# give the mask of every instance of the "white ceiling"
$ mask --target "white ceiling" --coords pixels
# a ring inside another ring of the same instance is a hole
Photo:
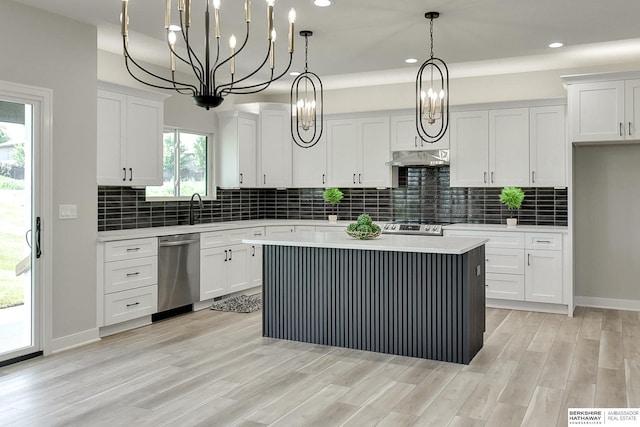
[[[333,6],[326,8],[314,7],[311,0],[275,0],[276,24],[280,53],[276,62],[281,68],[287,64],[286,43],[288,10],[293,6],[297,10],[296,33],[303,29],[313,30],[314,35],[309,42],[309,68],[334,87],[355,86],[366,84],[412,81],[419,66],[429,55],[429,23],[423,13],[433,10],[442,14],[434,23],[434,54],[449,63],[453,77],[552,68],[567,68],[595,63],[620,62],[640,59],[640,0],[455,0],[336,0]],[[100,49],[121,53],[119,29],[120,0],[16,0],[16,1],[96,25],[98,29],[98,45]],[[164,39],[164,0],[130,0],[130,51],[142,60],[167,66],[169,56]],[[246,49],[247,57],[237,59],[237,68],[241,71],[259,63],[266,53],[265,0],[252,0],[251,40]],[[244,34],[244,0],[221,0],[222,53],[228,53],[227,40],[232,31],[240,41]],[[202,37],[201,23],[205,0],[192,0],[193,16],[192,37],[200,41]],[[292,70],[304,68],[304,39],[298,35]],[[562,41],[566,47],[553,50],[546,47],[553,41]],[[288,87],[291,77],[280,82],[275,89]],[[410,57],[418,58],[418,64],[405,64],[403,60]]]

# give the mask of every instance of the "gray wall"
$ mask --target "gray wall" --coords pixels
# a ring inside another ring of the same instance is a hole
[[[0,0],[0,39],[2,39],[0,80],[53,89],[53,178],[52,211],[57,214],[58,204],[77,204],[79,219],[59,221],[56,214],[50,223],[44,222],[44,236],[53,241],[53,252],[43,255],[52,258],[53,320],[52,330],[54,339],[90,330],[96,327],[96,268],[95,255],[97,202],[96,182],[96,28],[5,0]]]
[[[640,287],[638,283],[640,276],[640,228],[637,223],[640,216],[640,144],[631,145],[585,146],[574,147],[574,217],[575,231],[574,235],[575,255],[575,296],[636,300],[640,300]]]

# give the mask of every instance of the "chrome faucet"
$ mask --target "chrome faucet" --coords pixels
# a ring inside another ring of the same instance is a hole
[[[194,225],[196,221],[200,219],[203,208],[203,203],[201,198],[198,193],[194,193],[191,197],[189,204],[189,225]],[[198,211],[197,216],[194,210],[194,201],[197,197],[198,203]]]

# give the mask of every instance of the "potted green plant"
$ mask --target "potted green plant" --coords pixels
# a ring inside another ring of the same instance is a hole
[[[323,199],[332,205],[333,214],[328,215],[329,222],[333,223],[337,223],[337,204],[343,199],[344,195],[338,188],[327,188],[323,193]]]
[[[513,217],[513,210],[520,208],[524,199],[525,195],[522,189],[518,187],[504,187],[501,192],[500,197],[500,201],[512,212],[512,216],[509,218],[507,218],[507,227],[513,227],[517,225],[517,218]]]

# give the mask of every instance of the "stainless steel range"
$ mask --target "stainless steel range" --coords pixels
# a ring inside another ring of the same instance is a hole
[[[407,222],[392,222],[390,223],[385,223],[381,226],[383,234],[400,234],[411,235],[434,236],[443,236],[443,229],[441,224],[431,224]]]

